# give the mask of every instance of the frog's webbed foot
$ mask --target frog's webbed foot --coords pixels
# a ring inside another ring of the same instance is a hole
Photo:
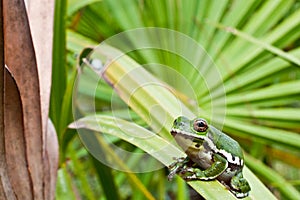
[[[188,157],[181,157],[179,158],[174,158],[175,162],[168,166],[168,167],[170,170],[170,172],[168,176],[168,180],[171,181],[176,174],[178,174],[185,169],[188,162],[189,164],[190,160]]]
[[[230,182],[230,185],[232,189],[231,191],[235,194],[235,196],[239,198],[243,198],[247,196],[248,196],[249,192],[251,189],[249,184],[245,178],[243,178],[242,172],[239,172],[237,175],[233,176]]]

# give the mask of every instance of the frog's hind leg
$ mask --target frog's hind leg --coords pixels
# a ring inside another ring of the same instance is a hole
[[[243,178],[242,171],[240,171],[237,175],[233,176],[230,182],[230,185],[232,189],[231,191],[235,194],[235,196],[239,198],[243,198],[247,196],[248,196],[250,189],[251,191],[249,184],[245,178]]]
[[[178,158],[174,158],[176,161],[167,167],[170,169],[170,174],[169,172],[168,179],[169,181],[172,180],[175,175],[180,173],[191,161],[189,157],[182,157]]]

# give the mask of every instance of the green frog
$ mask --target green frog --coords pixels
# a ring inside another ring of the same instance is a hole
[[[235,140],[206,122],[203,118],[198,118],[191,120],[183,116],[180,116],[174,121],[173,126],[170,132],[180,147],[184,150],[187,155],[185,158],[177,158],[175,162],[169,166],[170,172],[167,179],[171,180],[177,174],[187,181],[198,180],[210,180],[217,179],[223,184],[238,198],[243,198],[249,195],[250,187],[248,182],[243,176],[242,171],[244,164],[243,152],[239,144]]]

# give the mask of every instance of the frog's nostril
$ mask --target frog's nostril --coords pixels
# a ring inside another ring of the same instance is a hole
[[[178,125],[178,119],[174,120],[173,124],[176,125]]]
[[[185,117],[181,116],[179,117],[178,118],[174,120],[173,125],[177,127],[182,127],[186,125],[189,120]]]

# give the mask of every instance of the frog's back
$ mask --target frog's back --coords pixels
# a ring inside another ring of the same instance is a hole
[[[243,159],[243,153],[241,148],[239,144],[235,140],[230,137],[212,126],[210,126],[209,129],[209,138],[213,139],[214,142],[218,150],[224,150],[229,153],[242,159]]]

